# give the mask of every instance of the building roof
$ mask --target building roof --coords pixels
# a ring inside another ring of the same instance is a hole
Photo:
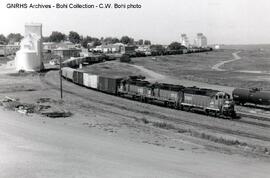
[[[42,24],[40,23],[25,23],[25,26],[42,26]]]
[[[81,49],[77,48],[67,48],[59,47],[53,50],[56,51],[75,51],[73,50],[81,51]]]

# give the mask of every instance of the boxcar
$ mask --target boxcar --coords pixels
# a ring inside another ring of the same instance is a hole
[[[69,67],[66,67],[62,68],[62,76],[63,76],[67,79],[73,81],[73,74],[75,70],[75,69]]]
[[[84,73],[83,76],[83,85],[87,87],[97,89],[98,87],[98,77],[99,79],[98,75],[94,75],[89,73]]]
[[[83,71],[75,70],[73,73],[73,82],[79,84],[79,85],[83,85]]]
[[[68,67],[63,67],[62,69],[62,73],[61,73],[63,77],[65,77],[66,79]]]
[[[98,90],[108,93],[115,94],[117,94],[117,90],[120,83],[122,79],[123,78],[117,77],[113,77],[99,76],[98,85]]]

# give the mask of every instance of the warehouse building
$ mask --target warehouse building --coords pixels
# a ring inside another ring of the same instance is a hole
[[[56,42],[44,42],[43,45],[43,50],[46,52],[50,52],[58,48],[75,48],[76,46],[76,45],[69,41],[65,41],[63,42],[58,43]]]
[[[53,54],[59,56],[63,59],[65,60],[70,58],[73,57],[80,57],[81,49],[75,48],[58,48],[53,50]]]
[[[97,47],[92,50],[94,51],[104,53],[115,53],[128,54],[130,55],[135,53],[135,50],[137,47],[133,45],[125,45],[121,43],[117,43],[113,44],[109,44],[97,46]]]
[[[100,52],[105,53],[120,53],[123,49],[125,45],[121,43],[117,43],[113,44],[109,44],[97,46],[97,47],[92,50]]]

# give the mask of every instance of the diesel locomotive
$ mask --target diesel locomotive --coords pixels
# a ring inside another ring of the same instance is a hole
[[[175,85],[162,83],[151,83],[141,78],[134,77],[123,78],[108,76],[102,76],[84,72],[84,71],[68,68],[70,67],[64,67],[62,70],[62,77],[79,85],[83,86],[103,92],[115,95],[129,98],[152,104],[161,104],[167,107],[173,108],[181,110],[192,111],[197,111],[202,112],[206,114],[224,118],[232,118],[236,117],[236,113],[234,107],[234,103],[230,97],[228,93],[221,91],[209,89],[200,88],[196,87],[187,87],[179,85]]]

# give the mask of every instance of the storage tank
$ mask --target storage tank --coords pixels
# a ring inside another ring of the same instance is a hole
[[[259,89],[253,88],[255,89],[245,89],[235,88],[232,93],[233,99],[236,103],[237,104],[241,104],[250,103],[258,105],[270,105],[270,91],[263,91]]]

